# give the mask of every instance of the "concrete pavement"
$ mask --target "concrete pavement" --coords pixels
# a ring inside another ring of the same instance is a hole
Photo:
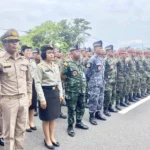
[[[59,119],[57,121],[56,134],[56,138],[59,142],[61,144],[60,148],[56,148],[56,149],[61,150],[150,150],[150,131],[149,133],[150,127],[150,100],[149,100],[144,103],[133,109],[127,113],[125,114],[112,114],[112,118],[111,116],[106,122],[100,121],[98,121],[98,125],[96,126],[91,125],[88,120],[89,120],[88,110],[86,108],[86,112],[84,117],[83,122],[89,126],[89,130],[88,131],[84,131],[79,129],[75,129],[76,134],[73,138],[68,136],[66,131],[67,127],[67,120]],[[25,148],[25,150],[47,150],[45,149],[43,139],[44,141],[44,135],[43,137],[41,122],[37,116],[35,119],[35,123],[38,129],[37,131],[33,131],[32,133],[26,133]],[[62,112],[66,113],[66,108],[64,107]],[[0,146],[0,150],[3,150],[2,146],[1,148]]]

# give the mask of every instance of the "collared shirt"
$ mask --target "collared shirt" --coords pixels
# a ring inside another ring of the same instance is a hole
[[[53,62],[52,61],[52,65],[51,67],[44,61],[37,65],[37,66],[35,70],[34,78],[35,82],[36,92],[37,90],[38,99],[41,101],[45,101],[45,97],[43,91],[42,86],[53,86],[57,85],[60,92],[60,95],[62,98],[63,94],[62,89],[62,85],[61,81],[59,68],[58,65]]]
[[[30,59],[29,62],[29,64],[31,72],[32,78],[34,78],[34,72],[37,65],[34,59]]]
[[[23,56],[20,56],[20,54],[17,58],[13,58],[9,53],[5,52],[3,56],[0,56],[0,83],[1,83],[0,87],[1,87],[0,91],[0,95],[4,95],[13,96],[19,94],[28,94],[28,98],[31,99],[32,97],[32,79],[29,67],[29,63],[27,59]]]

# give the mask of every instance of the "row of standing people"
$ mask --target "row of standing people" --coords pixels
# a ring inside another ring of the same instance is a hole
[[[59,118],[61,113],[61,104],[64,99],[66,100],[68,111],[68,126],[67,131],[69,136],[75,136],[74,125],[75,120],[74,118],[76,114],[76,128],[87,130],[89,127],[83,124],[82,119],[84,115],[86,102],[89,109],[89,120],[92,125],[97,125],[96,119],[105,120],[107,119],[102,115],[103,113],[107,116],[111,116],[110,112],[116,112],[122,108],[119,106],[127,107],[132,102],[134,102],[148,95],[150,91],[149,86],[149,53],[145,51],[146,58],[141,51],[134,52],[136,51],[132,49],[127,51],[123,49],[118,50],[117,52],[113,52],[113,45],[106,47],[106,53],[103,48],[102,41],[98,41],[93,44],[94,48],[94,52],[87,50],[87,58],[81,58],[81,51],[77,45],[71,48],[69,57],[63,60],[57,59],[53,60],[56,55],[54,53],[54,45],[44,45],[41,49],[42,62],[39,62],[40,55],[36,52],[34,56],[37,61],[37,66],[34,61],[29,60],[31,51],[27,50],[32,48],[26,46],[22,47],[22,52],[23,56],[18,55],[19,37],[18,33],[13,28],[4,34],[1,38],[6,53],[0,57],[1,83],[1,103],[3,118],[3,124],[4,126],[3,135],[5,143],[5,150],[24,149],[24,134],[22,135],[25,129],[29,132],[37,129],[33,122],[34,109],[37,107],[37,97],[39,101],[39,116],[42,121],[43,130],[45,137],[44,141],[45,145],[48,149],[54,149],[54,146],[60,146],[60,145],[55,138],[55,119]],[[29,111],[27,104],[29,100]],[[63,92],[63,87],[65,90],[65,95]],[[25,122],[28,117],[28,123]],[[2,137],[0,137],[2,142],[3,142]]]

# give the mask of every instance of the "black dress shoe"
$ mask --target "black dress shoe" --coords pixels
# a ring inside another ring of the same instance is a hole
[[[37,130],[36,126],[32,127],[30,125],[30,129],[33,130]]]
[[[75,131],[74,133],[73,127],[69,126],[68,127],[67,131],[69,136],[74,137],[75,135]]]
[[[60,118],[65,119],[68,117],[62,113],[60,113]]]
[[[95,114],[94,113],[90,113],[89,122],[93,125],[97,125],[97,122],[95,118]]]
[[[26,132],[30,132],[31,134],[32,130],[31,128],[27,129],[26,128]]]
[[[58,147],[61,145],[57,142],[56,143],[52,142],[53,146]]]
[[[108,112],[117,113],[119,112],[115,109],[111,107],[107,109],[110,111]]]
[[[86,130],[90,129],[89,128],[86,124],[85,126],[81,121],[80,123],[76,123],[75,127],[78,128]]]
[[[0,138],[0,145],[3,146],[4,146],[4,142],[3,138]]]
[[[45,146],[49,149],[54,149],[56,148],[52,145],[48,145],[44,139]]]
[[[121,104],[120,102],[120,106],[124,107],[128,107],[127,106],[126,104],[122,102]]]
[[[95,117],[96,118],[100,120],[104,121],[108,120],[106,118],[102,116],[100,112],[96,112]]]

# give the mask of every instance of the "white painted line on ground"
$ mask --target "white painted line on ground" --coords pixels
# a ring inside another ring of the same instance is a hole
[[[117,113],[124,114],[125,114],[130,111],[136,107],[149,100],[150,100],[150,96],[147,97],[137,102],[122,110]]]

